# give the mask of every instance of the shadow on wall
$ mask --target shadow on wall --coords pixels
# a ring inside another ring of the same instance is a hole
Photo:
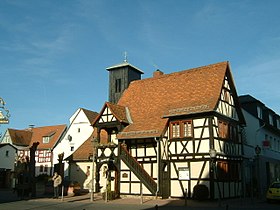
[[[92,186],[92,162],[85,162],[80,164],[74,163],[72,163],[70,169],[69,183],[70,187],[70,192],[71,190],[72,187],[75,195],[80,193],[84,193],[89,192],[89,188],[90,190]]]

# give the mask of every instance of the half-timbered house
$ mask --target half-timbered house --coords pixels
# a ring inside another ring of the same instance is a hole
[[[242,141],[241,132],[245,122],[239,104],[236,90],[228,61],[210,65],[168,74],[157,70],[152,78],[132,81],[126,89],[120,90],[117,85],[110,85],[110,94],[121,91],[122,94],[118,100],[106,102],[93,124],[97,129],[96,147],[97,151],[96,158],[96,190],[114,191],[118,195],[156,195],[164,198],[168,197],[199,196],[194,193],[197,186],[205,186],[211,199],[235,197],[242,193],[242,178],[241,174],[242,162]],[[122,80],[129,81],[129,78],[120,78],[112,72],[127,71],[142,74],[140,70],[126,62],[122,65],[118,65],[109,68],[110,81],[122,84]],[[107,142],[100,143],[100,131],[106,131],[108,135]]]
[[[51,175],[53,171],[52,170],[53,163],[52,162],[53,155],[52,152],[54,147],[61,137],[62,138],[67,127],[66,125],[55,125],[51,126],[34,127],[30,128],[21,130],[13,129],[7,129],[2,139],[2,143],[9,143],[13,145],[17,150],[17,159],[20,161],[30,161],[30,149],[34,143],[38,144],[35,153],[35,175],[37,176],[41,174],[46,174]]]

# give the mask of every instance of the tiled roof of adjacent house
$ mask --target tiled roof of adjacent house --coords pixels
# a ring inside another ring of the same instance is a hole
[[[155,77],[141,80],[133,81],[123,94],[118,103],[119,106],[128,107],[133,123],[124,128],[122,132],[119,133],[118,138],[121,139],[137,138],[154,137],[158,137],[162,135],[166,126],[168,121],[167,117],[212,111],[216,108],[220,95],[227,69],[231,77],[228,61],[183,71],[169,74],[158,75]]]
[[[93,140],[97,135],[97,131],[95,128],[92,134],[77,150],[71,155],[70,159],[76,161],[85,161],[89,160],[89,158],[93,153]],[[106,131],[102,130],[100,136],[100,141],[101,145],[103,142],[104,144],[107,143],[107,135]]]
[[[33,143],[38,142],[39,142],[37,149],[49,149],[53,148],[53,147],[60,138],[65,130],[67,126],[65,125],[53,125],[55,126],[50,126],[38,127],[30,128],[23,130],[8,129],[12,142],[13,145],[18,146],[23,146],[28,147],[32,146]],[[47,143],[43,143],[43,137],[49,137],[49,142]]]
[[[67,126],[63,124],[63,125],[46,126],[42,127],[35,127],[31,129],[32,133],[32,138],[30,143],[30,147],[33,143],[38,142],[39,142],[37,149],[46,149],[53,148],[56,143],[60,138],[63,134],[67,127]],[[43,143],[43,139],[44,137],[48,137],[50,138],[48,143]]]
[[[12,129],[8,128],[7,130],[9,134],[13,145],[20,146],[29,146],[31,141],[32,133],[30,130],[22,130]]]

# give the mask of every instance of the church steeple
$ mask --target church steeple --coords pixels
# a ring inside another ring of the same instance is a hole
[[[109,102],[114,103],[116,104],[120,98],[125,89],[129,86],[130,82],[141,79],[141,74],[143,74],[143,71],[129,63],[128,64],[126,52],[124,62],[121,63],[110,67],[106,68],[107,71],[109,71]]]

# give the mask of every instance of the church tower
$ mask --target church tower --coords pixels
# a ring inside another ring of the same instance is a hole
[[[106,68],[107,71],[109,71],[109,102],[117,104],[117,103],[125,89],[129,87],[130,82],[141,79],[141,74],[145,73],[143,71],[127,62],[127,59],[125,58],[124,62],[110,67]]]

